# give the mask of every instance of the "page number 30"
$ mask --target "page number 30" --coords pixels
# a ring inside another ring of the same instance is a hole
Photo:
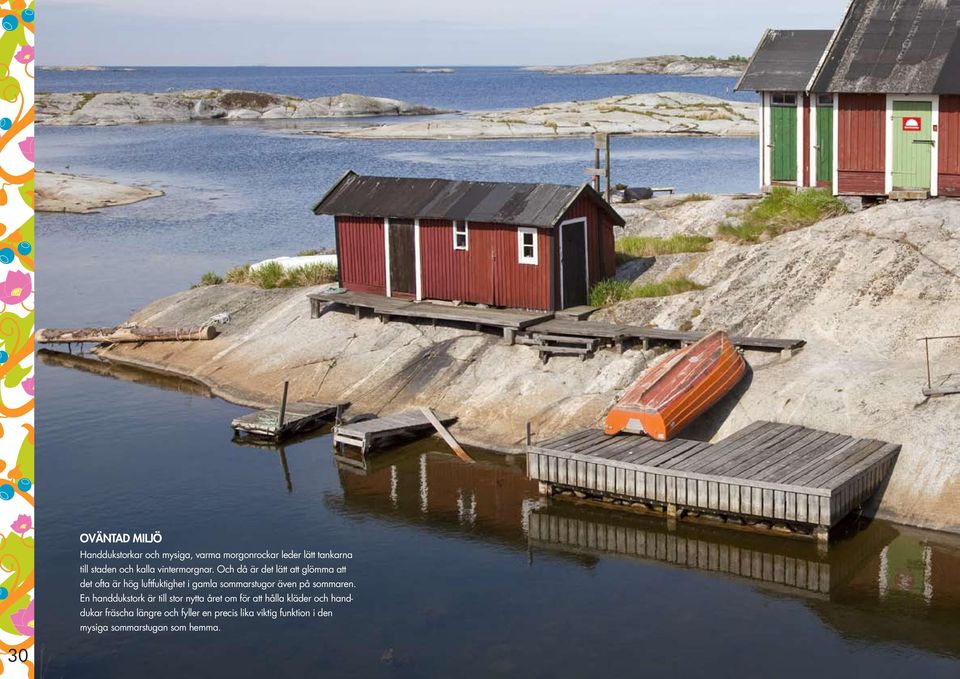
[[[11,663],[16,662],[26,662],[29,658],[29,653],[27,649],[8,649],[8,654],[7,661]]]

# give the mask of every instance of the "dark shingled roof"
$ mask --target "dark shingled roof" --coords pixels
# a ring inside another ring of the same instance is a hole
[[[464,181],[437,179],[361,176],[349,171],[325,194],[314,208],[315,214],[368,217],[461,220],[523,226],[553,227],[572,203],[583,193],[588,194],[610,217],[615,224],[624,225],[624,221],[594,189],[586,184],[580,186]]]
[[[830,30],[771,30],[765,33],[745,71],[736,86],[736,90],[769,91],[805,91],[833,34]]]
[[[813,88],[815,92],[930,94],[960,94],[960,0],[853,0],[821,67],[816,77]]]

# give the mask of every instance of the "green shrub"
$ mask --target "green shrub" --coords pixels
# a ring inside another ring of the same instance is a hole
[[[676,234],[667,238],[640,236],[628,236],[618,239],[615,243],[615,248],[618,253],[631,257],[649,257],[662,255],[706,251],[712,242],[711,238],[698,235]]]
[[[314,256],[319,254],[319,251],[315,249],[307,249],[301,251],[297,253],[297,256]]]
[[[774,237],[786,232],[809,226],[824,219],[848,213],[848,207],[825,189],[810,189],[796,191],[783,187],[776,187],[758,203],[745,209],[739,216],[741,224],[737,225],[726,223],[719,225],[717,233],[718,237],[741,242],[756,243],[765,235]]]
[[[656,282],[634,285],[628,282],[614,279],[605,279],[596,284],[590,291],[590,305],[598,307],[605,307],[621,301],[639,298],[650,298],[668,296],[690,291],[704,289],[704,287],[685,277],[675,277]]]

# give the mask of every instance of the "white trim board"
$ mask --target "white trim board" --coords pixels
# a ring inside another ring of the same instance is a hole
[[[803,92],[796,92],[797,123],[796,127],[797,133],[796,143],[797,147],[796,170],[796,184],[798,188],[802,188],[805,184],[803,178],[804,142],[806,135],[806,130],[803,121],[804,113],[806,109]]]
[[[422,300],[422,282],[421,259],[421,249],[420,218],[414,219],[414,238],[415,260],[415,300]]]
[[[840,101],[839,94],[834,93],[833,120],[833,158],[832,169],[833,177],[832,186],[833,196],[839,195],[839,109]]]
[[[386,296],[391,298],[390,262],[389,231],[390,231],[389,218],[384,218],[384,236],[385,258],[385,282]]]

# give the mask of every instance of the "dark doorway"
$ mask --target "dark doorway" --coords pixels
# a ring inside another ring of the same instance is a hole
[[[390,219],[389,224],[389,269],[391,297],[415,298],[416,290],[416,262],[415,229],[413,220]]]
[[[586,224],[583,220],[561,225],[560,243],[561,279],[561,308],[565,308],[587,304],[588,299],[586,259],[587,255]]]

